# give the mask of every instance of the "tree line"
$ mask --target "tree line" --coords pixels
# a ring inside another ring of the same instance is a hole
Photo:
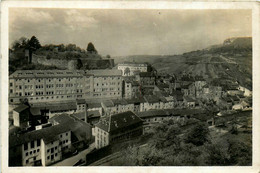
[[[39,39],[35,36],[33,36],[29,39],[25,37],[21,37],[20,39],[16,40],[12,43],[11,49],[14,51],[20,49],[31,49],[29,50],[35,51],[39,49],[41,50],[52,51],[64,52],[69,51],[69,52],[73,51],[80,52],[87,52],[93,54],[98,54],[98,52],[92,42],[89,42],[86,49],[83,49],[78,46],[75,44],[66,44],[68,45],[60,44],[56,44],[58,45],[52,44],[47,44],[42,46],[40,43]]]

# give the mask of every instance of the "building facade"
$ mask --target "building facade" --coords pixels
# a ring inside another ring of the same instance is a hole
[[[147,72],[148,70],[148,65],[145,63],[137,63],[131,62],[133,63],[128,62],[130,63],[119,63],[118,66],[118,70],[121,70],[122,72],[122,76],[134,76],[135,74],[135,72]]]
[[[26,99],[31,103],[50,102],[69,101],[77,99],[85,99],[90,100],[94,98],[122,98],[122,79],[120,70],[94,70],[88,71],[78,70],[74,71],[66,70],[18,70],[9,76],[9,103],[13,104],[17,104]]]
[[[62,153],[64,153],[65,149],[69,149],[71,146],[71,132],[68,126],[61,124],[52,126],[29,132],[16,136],[9,136],[9,151],[12,151],[17,148],[20,148],[19,153],[10,152],[8,157],[13,158],[15,154],[20,155],[19,161],[16,161],[16,166],[46,166],[54,163],[62,159]],[[9,159],[9,165],[14,165],[11,162],[13,161]]]
[[[114,98],[122,98],[122,75],[120,70],[91,70],[86,72],[89,73],[87,74],[93,75],[93,81],[92,85],[93,89],[93,98],[95,99]]]
[[[135,137],[141,136],[143,133],[143,121],[134,113],[130,111],[126,112],[125,112],[109,116],[103,117],[105,118],[100,119],[99,123],[96,124],[94,129],[95,141],[95,145],[97,149],[99,149],[108,145],[119,142],[119,141],[128,140]]]

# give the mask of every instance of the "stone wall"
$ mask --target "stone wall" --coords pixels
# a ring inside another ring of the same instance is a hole
[[[67,60],[55,59],[47,59],[46,56],[43,56],[32,54],[32,63],[36,64],[40,64],[48,66],[55,66],[59,68],[68,68],[68,62]]]
[[[36,55],[37,54],[32,54],[32,63],[36,64],[40,64],[48,66],[55,66],[59,68],[72,70],[76,68],[76,66],[77,60],[73,59],[72,60],[54,59],[47,59],[46,56]],[[93,59],[87,58],[89,59],[81,59],[81,60],[83,64],[83,68],[84,70],[89,69],[100,69],[113,68],[114,66],[114,59]]]

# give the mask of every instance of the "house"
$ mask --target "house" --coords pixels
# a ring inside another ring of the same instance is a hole
[[[77,107],[76,112],[84,112],[85,111],[87,106],[86,103],[85,99],[76,99],[76,105]]]
[[[48,120],[54,125],[59,124],[65,125],[70,129],[71,133],[71,144],[73,147],[74,148],[80,150],[84,148],[90,143],[93,141],[92,134],[92,128],[91,124],[84,121],[83,121],[73,114],[72,115],[64,114],[60,114],[62,115],[57,115]],[[77,114],[79,113],[74,113]]]
[[[95,145],[97,149],[107,146],[111,144],[117,143],[124,140],[128,140],[135,137],[141,136],[143,133],[143,121],[134,113],[130,111],[126,112],[125,112],[108,116],[101,118],[99,122],[95,125],[94,131],[95,139]]]
[[[9,136],[9,166],[46,166],[54,163],[62,159],[62,154],[64,153],[65,149],[69,149],[71,146],[71,132],[69,126],[66,124],[60,124],[56,125],[36,130],[22,134]]]
[[[102,117],[103,113],[103,110],[101,102],[87,102],[88,107],[88,111],[95,111],[95,110],[99,111],[99,112]]]
[[[196,103],[196,99],[195,101],[193,98],[186,96],[183,97],[184,101],[184,104],[188,107],[195,107]]]
[[[135,79],[131,78],[127,78],[129,79],[125,79],[123,82],[123,89],[124,87],[123,94],[124,98],[129,99],[138,97],[140,94],[140,89],[139,82],[135,81]]]
[[[141,85],[142,86],[151,86],[155,85],[155,74],[152,72],[140,72],[137,76],[136,74],[136,79]]]
[[[152,109],[160,109],[160,99],[157,97],[153,95],[148,95],[144,96],[144,99],[145,101],[140,108],[140,112],[145,111]]]
[[[102,107],[104,111],[104,115],[116,114],[118,111],[117,107],[116,107],[112,101],[113,100],[105,100],[101,102]]]
[[[21,128],[25,128],[29,126],[29,122],[30,112],[29,107],[30,106],[22,104],[24,105],[20,105],[14,109],[13,110],[13,120],[14,126],[21,127]]]
[[[34,130],[36,125],[42,124],[47,122],[48,117],[46,115],[48,111],[43,109],[41,110],[38,108],[30,107],[29,105],[25,105],[23,104],[21,105],[20,105],[13,110],[13,120],[14,126],[29,130]]]

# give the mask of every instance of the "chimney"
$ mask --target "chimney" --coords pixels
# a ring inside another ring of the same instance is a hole
[[[85,103],[85,122],[89,123],[88,116],[88,105],[89,104]]]

